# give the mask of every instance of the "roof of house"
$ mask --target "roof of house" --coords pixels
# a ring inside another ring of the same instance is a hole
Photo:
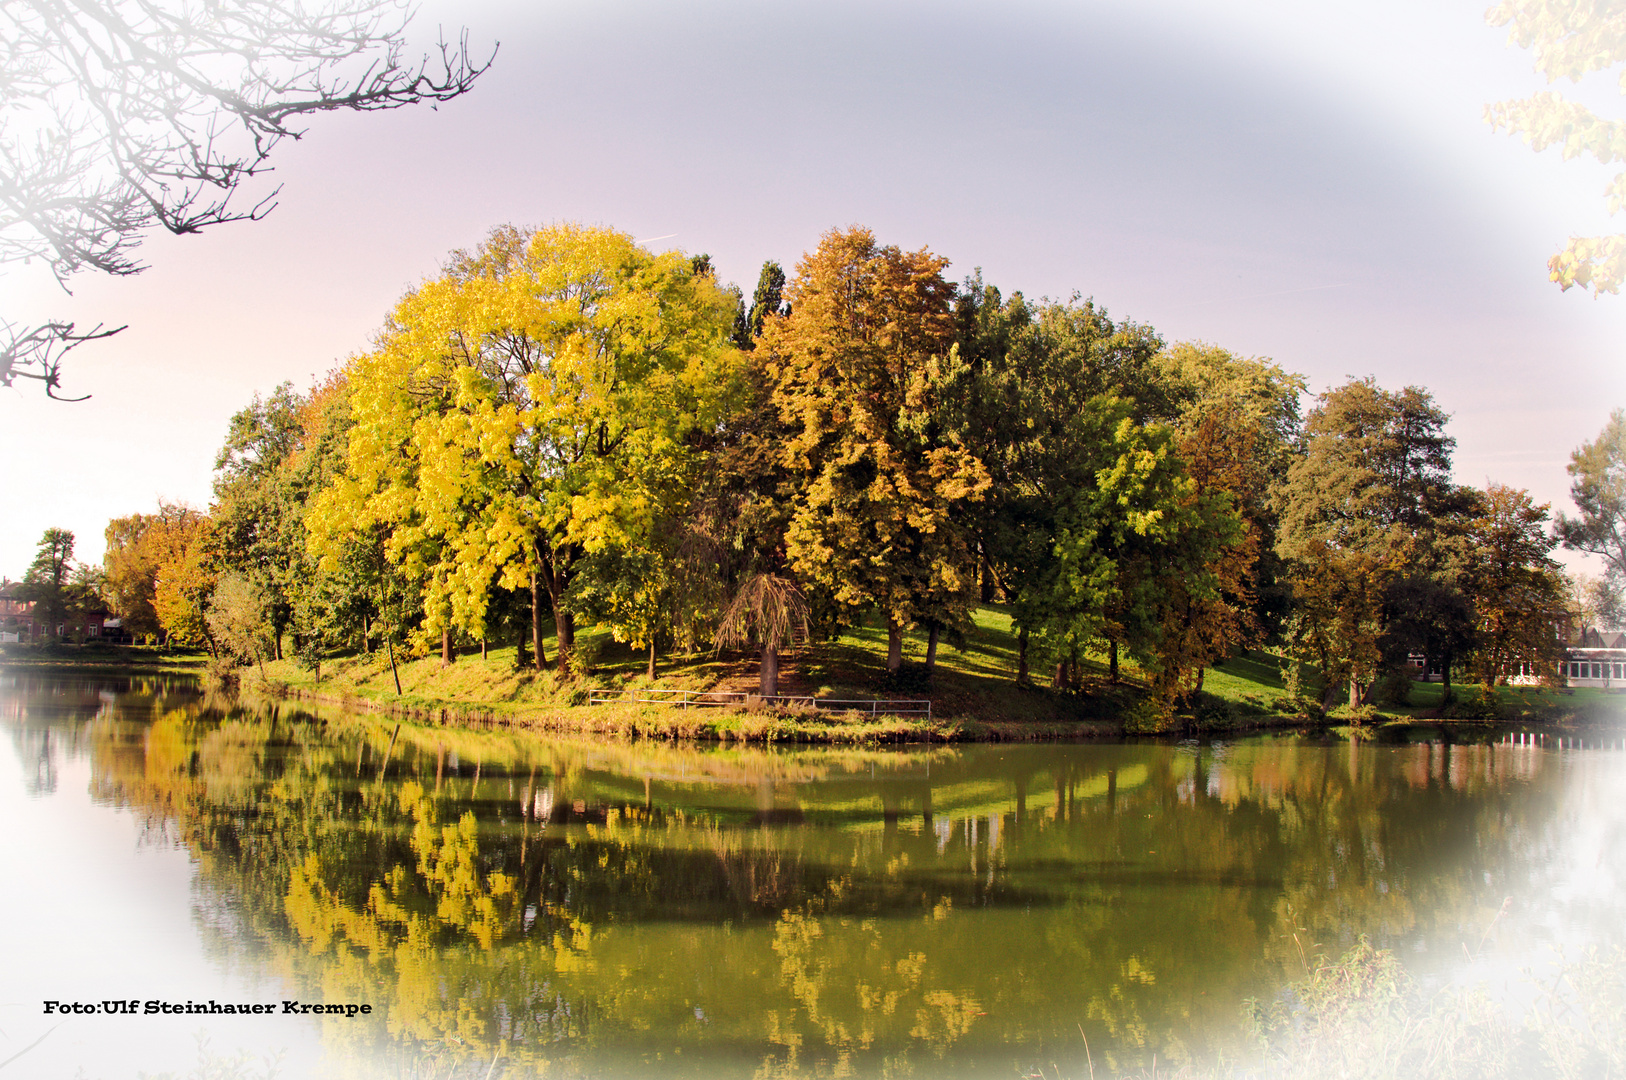
[[[1596,649],[1626,649],[1626,632],[1601,630],[1587,626],[1582,631],[1578,639],[1572,643],[1571,648]]]

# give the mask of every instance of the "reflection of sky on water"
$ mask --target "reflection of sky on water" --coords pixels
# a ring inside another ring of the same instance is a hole
[[[1042,859],[1102,853],[1077,839],[1109,826],[1103,807],[1136,818],[1274,806],[1294,828],[1316,828],[1300,766],[1319,763],[1334,781],[1387,786],[1392,800],[1409,791],[1485,831],[1447,839],[1478,852],[1451,865],[1484,867],[1445,911],[1426,910],[1440,885],[1416,865],[1392,865],[1407,849],[1366,826],[1326,837],[1327,849],[1377,844],[1357,860],[1327,864],[1328,891],[1342,872],[1374,873],[1373,892],[1423,887],[1415,920],[1388,940],[1425,981],[1483,982],[1516,1009],[1533,998],[1521,971],[1550,972],[1553,956],[1622,938],[1621,872],[1626,860],[1626,743],[1507,737],[1495,745],[1312,743],[1268,738],[1176,747],[970,747],[924,753],[730,752],[585,743],[550,752],[540,741],[528,768],[481,755],[484,735],[462,732],[443,756],[447,777],[459,776],[466,806],[510,806],[515,815],[576,836],[616,827],[615,789],[648,798],[650,780],[712,822],[711,831],[637,825],[641,844],[702,856],[750,869],[754,855],[804,859],[802,874],[845,846],[819,847],[818,832],[847,835],[860,853],[881,842],[879,812],[844,810],[881,775],[938,785],[924,807],[895,800],[892,825],[941,859],[921,873],[977,879],[986,910],[955,900],[952,919],[973,921],[959,939],[1001,949],[982,958],[933,957],[968,969],[998,968],[1034,919],[1061,933],[1126,898],[1130,905],[1179,887],[1264,895],[1267,911],[1284,884],[1261,862],[1253,879],[1225,882],[1226,861],[1172,846],[1208,834],[1125,830],[1117,864],[1077,864],[1061,877],[1104,881],[1099,894],[1073,888],[1058,908]],[[7,1075],[124,1080],[140,1070],[186,1072],[194,1061],[193,1032],[207,1030],[217,1051],[288,1052],[282,1076],[311,1076],[324,1052],[320,1025],[291,1018],[73,1017],[60,1025],[39,1013],[42,999],[274,1000],[301,994],[286,951],[266,950],[241,903],[217,878],[206,884],[170,822],[109,805],[105,778],[93,777],[87,720],[111,707],[104,697],[18,707],[0,678],[0,719],[11,751],[0,756],[0,863],[11,886],[0,890],[0,925],[6,929],[6,965],[0,976],[0,1061],[47,1034]],[[988,780],[1011,763],[1120,754],[1114,773],[1079,771],[1064,787],[1035,786],[1021,795]],[[692,955],[740,958],[740,936],[764,933],[778,948],[798,925],[817,938],[812,922],[710,925],[703,918],[693,925]],[[647,950],[678,949],[669,924],[606,917],[612,961]],[[691,1025],[727,1024],[731,1002],[710,998],[684,1005]],[[382,740],[345,744],[343,777],[379,761]],[[803,957],[807,965],[842,958],[830,922],[824,941]],[[1492,815],[1465,817],[1453,798],[1477,791]],[[1154,792],[1146,766],[1159,753],[1176,761]],[[534,901],[519,914],[526,932],[540,917]],[[1132,955],[1123,977],[1152,979]],[[398,768],[413,751],[409,735],[394,752]],[[1027,912],[1007,901],[1024,890],[1034,901]],[[1063,819],[1085,832],[1041,832]],[[438,783],[434,753],[417,765]],[[803,887],[789,870],[777,887]],[[1029,949],[1029,963],[1044,964],[1042,949]]]
[[[250,1051],[255,1057],[286,1051],[284,1077],[310,1076],[320,1056],[318,1024],[289,1017],[243,1018],[184,1016],[44,1016],[43,1001],[99,1002],[106,999],[274,1002],[284,996],[278,979],[240,968],[227,970],[206,953],[194,916],[198,893],[195,867],[187,851],[124,811],[92,800],[90,757],[63,727],[13,728],[0,762],[0,897],[0,1062],[44,1036],[44,1040],[5,1069],[3,1076],[98,1080],[132,1080],[139,1072],[187,1074],[198,1059],[194,1034],[206,1031],[216,1052]],[[15,713],[0,720],[16,724]]]

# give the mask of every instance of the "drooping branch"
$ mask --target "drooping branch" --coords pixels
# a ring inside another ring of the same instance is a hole
[[[798,634],[805,639],[809,632],[810,606],[794,582],[774,574],[758,573],[747,579],[737,591],[718,626],[716,641],[720,648],[737,648],[751,643],[775,648],[794,645]]]
[[[48,396],[56,400],[71,401],[84,401],[89,395],[71,398],[59,397],[61,362],[68,352],[87,342],[107,338],[123,330],[124,326],[108,329],[99,324],[87,332],[79,333],[72,322],[51,322],[32,327],[20,327],[0,319],[0,387],[10,387],[18,377],[43,382]]]

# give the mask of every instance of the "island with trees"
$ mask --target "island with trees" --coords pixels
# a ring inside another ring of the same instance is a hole
[[[681,715],[688,731],[812,732],[854,722],[794,707],[806,698],[940,699],[933,723],[899,722],[884,731],[950,735],[977,721],[1101,723],[1136,733],[1274,721],[1364,720],[1393,707],[1475,717],[1505,711],[1508,686],[1560,690],[1559,661],[1575,633],[1619,624],[1626,571],[1626,412],[1572,456],[1577,518],[1556,518],[1521,489],[1455,483],[1447,414],[1423,387],[1388,388],[1358,377],[1308,400],[1304,377],[1208,343],[1175,343],[1084,298],[1032,299],[972,276],[955,284],[941,255],[885,245],[862,226],[829,230],[793,270],[767,262],[751,297],[719,282],[708,257],[650,252],[615,230],[564,223],[533,229],[500,227],[398,303],[372,346],[302,393],[286,383],[233,416],[207,510],[172,504],[109,522],[104,567],[71,569],[55,529],[14,594],[54,610],[103,604],[130,639],[206,649],[215,676],[405,708],[553,723],[616,690],[735,691],[738,703],[697,725],[693,710],[638,703],[642,726]],[[1559,543],[1603,557],[1605,577],[1573,581],[1551,556]]]

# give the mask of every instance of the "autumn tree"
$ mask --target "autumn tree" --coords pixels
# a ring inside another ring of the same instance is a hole
[[[348,452],[348,479],[325,492],[319,513],[326,535],[376,523],[389,529],[388,556],[424,581],[424,626],[432,632],[482,631],[492,581],[505,588],[530,586],[536,641],[543,610],[554,612],[560,673],[569,673],[575,626],[571,588],[589,552],[636,549],[660,518],[652,492],[675,504],[692,476],[696,435],[716,425],[732,390],[735,353],[725,342],[733,316],[732,298],[679,254],[651,255],[622,233],[574,224],[534,230],[498,229],[477,250],[456,254],[444,276],[421,286],[398,305],[375,351],[351,365],[355,419]],[[636,637],[631,622],[611,629]]]
[[[1253,472],[1260,433],[1233,403],[1203,409],[1201,416],[1187,419],[1175,448],[1191,485],[1179,495],[1179,530],[1169,532],[1167,541],[1148,550],[1142,605],[1151,617],[1143,653],[1157,696],[1167,702],[1188,701],[1202,686],[1205,670],[1215,662],[1258,642],[1262,631],[1256,611],[1258,567],[1264,533],[1249,500],[1258,481]]]
[[[1306,419],[1303,454],[1292,463],[1274,497],[1281,521],[1276,548],[1287,564],[1296,609],[1290,627],[1290,643],[1301,660],[1312,660],[1322,671],[1329,699],[1337,684],[1347,685],[1350,706],[1365,703],[1381,668],[1385,601],[1391,585],[1404,576],[1408,562],[1430,541],[1437,519],[1461,511],[1462,494],[1449,480],[1453,440],[1444,431],[1448,418],[1421,387],[1386,392],[1369,377],[1323,393]]]
[[[1549,554],[1558,542],[1547,533],[1548,505],[1535,503],[1526,491],[1492,483],[1484,492],[1468,528],[1470,561],[1465,585],[1472,602],[1477,629],[1474,666],[1481,686],[1502,685],[1525,669],[1550,672],[1563,654],[1557,631],[1567,607],[1567,581]]]
[[[209,519],[198,511],[178,515],[155,532],[153,539],[158,567],[154,592],[154,609],[168,643],[208,647],[211,653],[218,656],[218,648],[207,621],[208,606],[219,574],[212,550]]]
[[[378,111],[421,102],[442,102],[466,92],[488,64],[471,63],[465,45],[440,47],[438,62],[406,60],[402,40],[410,10],[379,0],[341,0],[312,7],[223,0],[202,12],[179,0],[114,0],[86,5],[21,0],[0,7],[0,172],[0,264],[41,260],[62,284],[83,269],[126,276],[144,270],[135,253],[144,232],[157,226],[181,235],[229,221],[259,219],[275,205],[275,188],[245,207],[232,201],[242,184],[269,170],[269,158],[283,138],[301,136],[301,118],[330,110]],[[32,325],[0,317],[0,387],[20,378],[39,380],[54,397],[65,352],[113,332],[52,319]]]
[[[128,632],[135,637],[157,638],[164,631],[156,610],[157,584],[167,550],[167,534],[198,517],[197,511],[180,503],[160,499],[156,514],[138,513],[111,520],[105,530],[104,569],[105,578],[104,595]]]
[[[791,313],[767,320],[756,350],[766,352],[772,399],[790,433],[783,460],[797,479],[786,539],[788,557],[799,578],[823,590],[847,619],[876,608],[888,626],[888,671],[900,670],[904,629],[917,622],[927,625],[934,641],[939,627],[964,624],[975,599],[975,550],[963,510],[980,499],[990,483],[983,465],[944,422],[943,410],[963,372],[954,348],[953,288],[941,275],[948,261],[927,251],[909,252],[878,244],[866,228],[827,231],[816,250],[804,256],[786,293]]]
[[[1215,483],[1231,493],[1256,551],[1243,579],[1236,579],[1253,597],[1246,620],[1268,637],[1279,633],[1289,602],[1283,567],[1274,547],[1280,522],[1270,494],[1284,480],[1300,437],[1303,419],[1301,400],[1307,389],[1303,376],[1291,373],[1267,359],[1242,357],[1209,343],[1191,342],[1172,345],[1158,356],[1159,379],[1174,405],[1174,423],[1182,439],[1182,453],[1200,486]]]
[[[211,639],[225,655],[240,663],[258,662],[264,675],[263,661],[272,655],[273,644],[269,632],[270,622],[266,610],[268,599],[261,584],[248,576],[235,572],[227,572],[217,579],[204,614]]]
[[[740,582],[720,620],[715,639],[721,648],[736,648],[754,644],[760,650],[759,693],[765,697],[777,696],[781,650],[808,636],[810,627],[810,607],[793,581],[775,574],[758,571]]]
[[[1617,5],[1595,0],[1501,0],[1485,14],[1492,26],[1509,26],[1509,42],[1534,50],[1536,68],[1551,84],[1565,78],[1576,84],[1593,72],[1611,71],[1626,61],[1626,21]],[[1602,116],[1554,91],[1541,91],[1525,99],[1486,105],[1485,118],[1493,128],[1522,136],[1535,152],[1557,145],[1566,160],[1586,154],[1607,165],[1626,161],[1626,120]],[[1626,273],[1626,233],[1588,237],[1572,236],[1568,245],[1549,260],[1550,279],[1566,290],[1573,286],[1591,287],[1595,295],[1618,292]],[[1611,215],[1626,206],[1626,173],[1618,171],[1603,191]],[[1617,79],[1620,89],[1626,93],[1626,72]]]
[[[150,515],[134,514],[111,520],[105,530],[104,568],[106,594],[110,605],[121,620],[126,631],[136,639],[155,637],[161,629],[152,603],[158,567],[153,558],[152,546],[147,540]]]

